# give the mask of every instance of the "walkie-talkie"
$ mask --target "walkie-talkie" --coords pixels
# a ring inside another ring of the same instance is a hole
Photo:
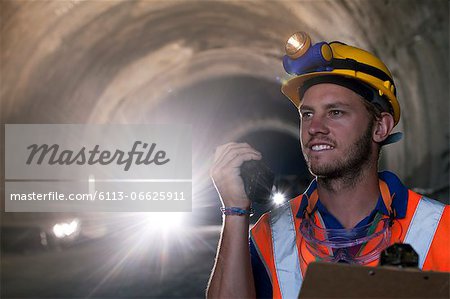
[[[270,201],[271,193],[274,182],[274,173],[270,169],[263,161],[259,160],[250,160],[243,163],[241,167],[241,176],[243,180],[245,191],[248,197],[251,201],[259,203],[264,204]]]

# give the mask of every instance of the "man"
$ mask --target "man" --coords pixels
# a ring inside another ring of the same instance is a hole
[[[393,173],[387,172],[378,173],[377,167],[381,146],[398,140],[397,135],[391,133],[400,118],[400,109],[392,76],[381,60],[366,51],[337,42],[311,45],[309,37],[303,33],[297,33],[291,37],[286,48],[288,56],[284,57],[284,68],[294,77],[284,84],[281,91],[298,107],[301,120],[300,133],[302,150],[310,171],[316,178],[302,195],[262,216],[250,232],[250,252],[248,248],[248,238],[250,203],[245,193],[239,169],[244,161],[261,159],[261,154],[247,144],[229,143],[219,147],[216,152],[214,164],[211,169],[211,176],[223,202],[224,223],[216,262],[208,289],[208,297],[272,297],[297,298],[308,264],[317,260],[360,264],[370,266],[377,266],[380,252],[391,244],[401,242],[410,243],[419,255],[419,267],[424,270],[450,271],[450,208],[436,201],[426,198],[407,189]]]

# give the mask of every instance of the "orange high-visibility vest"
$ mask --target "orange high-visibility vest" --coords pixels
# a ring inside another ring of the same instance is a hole
[[[297,298],[309,262],[315,261],[315,257],[308,251],[299,230],[302,219],[296,216],[302,199],[302,195],[263,215],[250,231],[250,236],[259,256],[265,267],[272,284],[273,298]],[[419,256],[419,268],[423,270],[443,271],[450,272],[450,207],[439,202],[422,196],[410,190],[408,194],[406,216],[401,219],[396,219],[392,227],[391,244],[398,243],[410,243]],[[368,266],[378,266],[378,259],[368,264]]]

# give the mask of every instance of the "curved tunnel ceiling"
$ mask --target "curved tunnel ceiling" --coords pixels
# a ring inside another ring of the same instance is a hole
[[[181,103],[184,94],[195,86],[202,86],[205,91],[211,82],[226,80],[247,82],[249,86],[226,85],[248,95],[252,89],[262,91],[250,101],[253,114],[236,116],[230,120],[213,123],[214,117],[201,119],[216,131],[202,137],[208,148],[233,138],[238,139],[249,130],[272,128],[291,134],[296,131],[297,122],[295,109],[279,92],[279,84],[285,77],[281,64],[284,42],[291,33],[300,30],[309,32],[313,40],[337,40],[365,48],[382,57],[394,75],[402,108],[402,118],[397,129],[405,133],[404,141],[385,149],[382,165],[398,173],[411,186],[443,191],[440,196],[448,198],[449,147],[448,64],[449,50],[448,1],[283,1],[86,1],[74,0],[70,1],[2,1],[2,54],[2,123],[150,123],[174,118],[160,114],[166,102],[178,103],[179,110],[173,113],[181,118],[191,106],[205,107],[209,105],[192,105],[205,100],[202,94]],[[201,111],[203,115],[220,115],[222,111],[234,106],[237,112],[246,101],[235,93],[231,99],[220,97],[220,104]],[[216,88],[210,96],[212,101],[224,91]]]

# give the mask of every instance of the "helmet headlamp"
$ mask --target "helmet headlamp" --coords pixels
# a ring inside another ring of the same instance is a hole
[[[296,59],[304,55],[311,45],[311,40],[309,36],[309,35],[304,32],[296,32],[290,37],[286,43],[285,48],[286,54],[292,59]]]
[[[331,68],[327,66],[331,63],[333,56],[332,51],[329,45],[325,42],[321,42],[314,45],[310,47],[305,44],[303,48],[295,53],[304,53],[296,58],[292,58],[293,56],[288,54],[283,57],[283,65],[285,69],[289,74],[294,75],[305,73],[312,69],[317,70],[331,70]]]

